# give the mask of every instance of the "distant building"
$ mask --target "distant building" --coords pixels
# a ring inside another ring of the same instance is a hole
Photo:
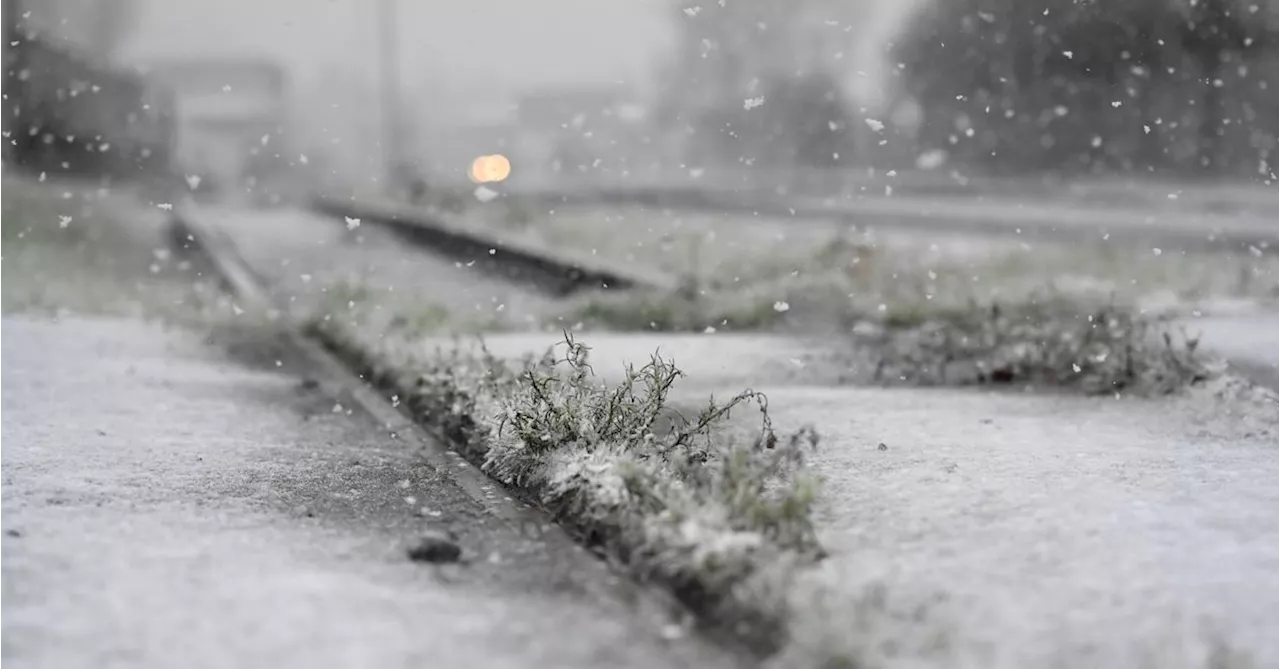
[[[282,126],[287,116],[287,93],[286,76],[282,68],[272,61],[263,59],[193,59],[155,63],[142,69],[149,77],[170,89],[178,100],[180,124],[186,128],[206,129],[241,139],[258,141],[262,135],[282,132]]]
[[[242,59],[196,59],[159,62],[143,68],[149,77],[172,90],[176,103],[177,146],[176,157],[178,164],[207,181],[211,187],[239,191],[280,170],[290,159],[286,129],[288,114],[287,78],[282,67],[270,60],[246,58]]]

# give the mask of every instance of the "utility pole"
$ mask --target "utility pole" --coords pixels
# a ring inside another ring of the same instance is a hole
[[[395,187],[397,169],[401,158],[397,147],[400,140],[399,105],[399,61],[396,8],[396,0],[378,0],[378,35],[380,59],[382,123],[381,141],[385,180],[384,189],[389,191]]]

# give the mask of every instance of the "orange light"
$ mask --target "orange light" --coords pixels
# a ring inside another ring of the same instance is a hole
[[[510,161],[504,156],[500,154],[478,156],[472,163],[468,172],[468,177],[475,183],[495,183],[503,181],[509,177],[511,170]]]

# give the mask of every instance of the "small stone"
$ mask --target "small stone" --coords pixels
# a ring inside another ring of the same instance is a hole
[[[22,535],[20,531],[15,529],[11,529],[6,531],[6,535],[10,537],[16,538],[20,538]]]
[[[320,385],[319,381],[313,378],[304,378],[299,384],[302,389],[307,390],[311,390],[318,389]]]
[[[882,451],[888,451],[888,446],[884,443],[882,442],[877,444],[877,450]]]
[[[424,536],[413,546],[408,549],[407,554],[410,559],[417,562],[444,563],[450,563],[457,562],[461,556],[461,547],[445,535],[438,533],[429,533]]]

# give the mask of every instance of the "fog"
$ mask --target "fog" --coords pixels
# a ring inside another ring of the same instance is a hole
[[[472,2],[400,2],[397,7],[403,83],[409,90],[441,87],[466,92],[476,101],[499,100],[525,87],[554,84],[645,80],[654,55],[670,47],[671,28],[659,3],[618,0],[554,0],[532,3],[513,0],[480,0]],[[279,59],[304,87],[321,87],[334,70],[352,77],[372,79],[377,76],[377,3],[357,0],[314,2],[302,0],[199,2],[152,1],[144,4],[134,34],[122,58],[143,61],[176,56],[239,56],[258,53]]]
[[[1280,667],[1276,583],[1280,272],[1276,0],[1,0],[6,33],[3,131],[4,389],[4,651],[15,667],[601,667],[1225,668]]]
[[[443,2],[54,0],[29,6],[28,28],[43,25],[44,38],[149,76],[159,95],[172,93],[178,170],[235,180],[245,157],[214,153],[262,154],[290,166],[298,177],[378,191],[417,179],[465,185],[471,160],[492,152],[511,157],[510,184],[587,179],[687,178],[825,183],[851,168],[887,172],[944,170],[964,174],[1206,174],[1268,179],[1275,162],[1275,31],[1257,17],[1275,18],[1275,4],[1232,0],[1082,5],[1066,0],[1019,3],[803,0],[790,5],[759,0],[658,1],[583,0]],[[228,110],[265,106],[254,119],[225,117]],[[227,122],[243,126],[240,138],[226,142]],[[271,91],[255,88],[263,75],[280,80]],[[244,144],[274,136],[270,150]]]
[[[649,83],[654,62],[673,47],[672,5],[659,0],[549,0],[534,3],[517,0],[477,0],[470,2],[400,2],[398,8],[404,82],[409,88],[437,86],[497,97],[525,88],[552,84],[614,82]],[[376,77],[376,3],[358,0],[298,0],[198,2],[191,0],[145,0],[121,58],[126,61],[144,61],[181,55],[221,56],[259,54],[276,58],[307,84],[319,83],[333,69],[364,77]],[[861,31],[869,35],[868,48],[850,60],[858,69],[874,73],[882,64],[876,49],[915,4],[890,0],[859,1]]]
[[[424,154],[445,155],[442,160],[424,162],[455,168],[473,152],[469,146],[453,149],[450,134],[459,129],[509,124],[518,96],[544,89],[620,85],[642,100],[654,97],[662,73],[659,67],[676,49],[679,8],[668,2],[613,0],[551,0],[533,3],[513,0],[482,0],[474,2],[401,2],[396,5],[400,97],[404,127]],[[317,2],[299,0],[206,2],[145,0],[139,3],[124,42],[113,54],[118,63],[144,66],[173,59],[266,57],[283,66],[290,75],[289,91],[294,134],[303,144],[328,144],[335,160],[376,174],[381,154],[378,87],[380,70],[377,3],[352,0]],[[876,107],[886,101],[884,44],[913,4],[888,0],[869,0],[856,4],[858,43],[840,56],[849,67],[845,93],[862,106]],[[850,16],[846,8],[832,14],[841,20]]]

